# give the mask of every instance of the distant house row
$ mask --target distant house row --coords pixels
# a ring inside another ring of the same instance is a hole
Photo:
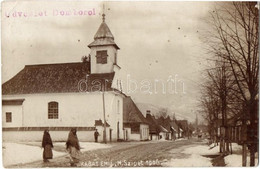
[[[258,133],[256,129],[249,128],[249,126],[250,122],[246,119],[245,118],[246,123],[243,130],[243,126],[242,123],[243,119],[240,116],[236,115],[235,117],[229,118],[225,121],[224,121],[221,119],[217,119],[214,121],[212,123],[210,127],[209,133],[211,137],[212,141],[217,142],[224,138],[230,142],[241,144],[245,141],[247,141],[251,144],[253,139],[257,140]]]
[[[130,141],[131,140],[137,140],[135,141],[142,140],[140,141],[149,140],[161,140],[159,139],[168,140],[173,140],[184,137],[190,137],[191,135],[191,131],[189,128],[188,121],[186,120],[180,120],[172,119],[168,116],[167,118],[161,117],[157,119],[151,114],[150,110],[146,110],[146,117],[144,117],[143,113],[140,111],[132,99],[129,96],[124,98],[123,103],[123,127],[125,132],[124,133],[124,140]]]

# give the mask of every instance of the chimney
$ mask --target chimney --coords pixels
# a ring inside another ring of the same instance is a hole
[[[150,114],[151,112],[152,111],[148,110],[146,111],[146,115]]]

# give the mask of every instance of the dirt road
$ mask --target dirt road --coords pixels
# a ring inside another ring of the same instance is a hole
[[[173,157],[176,158],[185,158],[185,154],[180,153],[184,148],[189,147],[203,143],[196,140],[192,139],[191,140],[171,141],[157,141],[135,142],[129,142],[111,143],[112,147],[111,148],[95,150],[86,152],[83,153],[78,167],[142,167],[155,166],[159,167],[164,162],[168,160]],[[28,168],[47,167],[70,167],[69,159],[67,155],[62,157],[54,158],[48,163],[44,163],[41,161],[20,165],[10,166],[11,168],[18,167]]]

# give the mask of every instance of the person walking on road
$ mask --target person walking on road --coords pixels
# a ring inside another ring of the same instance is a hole
[[[68,138],[66,144],[66,149],[70,155],[70,160],[71,160],[70,162],[71,166],[77,166],[78,161],[79,163],[80,152],[80,148],[79,141],[77,137],[77,132],[76,128],[72,128],[70,132],[69,133]]]
[[[48,158],[49,159],[52,159],[53,158],[53,154],[52,151],[53,145],[52,140],[50,136],[49,131],[47,128],[44,132],[42,142],[42,148],[44,149],[43,154],[43,161],[45,162],[49,162]]]

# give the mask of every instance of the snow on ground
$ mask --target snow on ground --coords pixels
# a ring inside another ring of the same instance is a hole
[[[83,152],[89,151],[93,150],[107,148],[109,148],[113,145],[105,144],[98,143],[86,142],[81,142],[79,143],[81,148],[80,151]],[[64,146],[65,148],[65,142],[58,142],[54,143],[54,146]]]
[[[219,153],[219,146],[214,146],[214,144],[209,145],[211,146],[203,145],[199,145],[192,147],[188,147],[181,151],[177,153],[180,153],[186,155],[190,155],[188,156],[183,156],[186,158],[173,159],[164,162],[162,165],[166,167],[208,167],[212,166],[211,162],[211,158],[207,158],[202,156],[205,155],[218,155]],[[224,156],[225,163],[227,167],[242,167],[242,146],[237,144],[238,143],[232,143],[232,153],[234,153],[229,155],[225,157]],[[249,166],[250,160],[249,154],[248,152],[247,161],[247,166]],[[256,153],[256,167],[258,164],[258,156]],[[176,150],[172,150],[169,152],[174,151],[171,153],[175,154],[174,153],[176,154]]]
[[[5,167],[11,165],[18,164],[22,164],[40,160],[42,160],[43,149],[42,149],[39,147],[26,145],[15,143],[3,143],[3,162]],[[65,155],[65,153],[57,152],[58,151],[53,151],[53,156],[56,157],[60,156]]]
[[[204,157],[201,155],[214,155],[218,154],[218,147],[213,147],[215,148],[210,149],[210,147],[206,145],[196,145],[198,146],[188,147],[187,147],[183,150],[177,153],[181,154],[185,154],[183,156],[183,158],[174,158],[170,160],[163,163],[162,165],[166,167],[207,167],[212,167],[211,158]],[[174,153],[177,150],[172,150],[173,152],[171,153]]]
[[[187,154],[191,154],[206,155],[215,155],[219,154],[219,147],[217,146],[211,149],[210,148],[209,146],[205,145],[197,145],[199,146],[191,147],[190,147],[184,150],[183,153]]]
[[[174,143],[176,141],[184,141],[189,139],[186,138],[180,138],[173,141],[173,140],[160,139],[158,140],[149,140],[149,143],[153,143],[164,142],[173,142]]]
[[[238,143],[232,143],[232,153],[234,154],[231,154],[225,157],[224,159],[227,167],[242,167],[242,146],[237,144]],[[249,154],[248,152],[247,159],[247,166],[251,165],[250,164],[250,159]],[[255,163],[257,167],[258,164],[258,156],[256,153],[256,161]]]
[[[224,158],[225,160],[226,166],[229,167],[242,167],[242,155],[240,154],[231,154],[233,155],[229,155]],[[247,166],[250,166],[250,158],[251,157],[247,156]],[[258,164],[258,158],[256,158],[255,165],[256,167]]]
[[[210,158],[203,157],[199,155],[195,154],[192,154],[189,158],[179,159],[171,159],[170,161],[166,161],[168,162],[162,164],[162,166],[167,167],[211,167],[212,165],[211,160],[210,162]]]
[[[187,138],[178,138],[180,139],[176,139],[175,141],[179,141],[188,140]]]
[[[235,154],[242,154],[242,146],[237,144],[238,143],[232,143],[232,153]]]
[[[42,160],[43,151],[44,150],[40,148],[41,143],[39,142],[32,142],[28,143],[3,143],[3,160],[4,166],[8,166],[18,164],[23,164],[32,162]],[[87,151],[105,148],[109,148],[112,146],[106,144],[96,143],[84,142],[80,142],[81,152],[85,152]],[[53,158],[63,156],[68,154],[64,152],[58,152],[53,150]],[[60,146],[65,148],[65,142],[55,142],[53,147],[58,146]],[[33,144],[31,145],[24,145],[26,144]]]

